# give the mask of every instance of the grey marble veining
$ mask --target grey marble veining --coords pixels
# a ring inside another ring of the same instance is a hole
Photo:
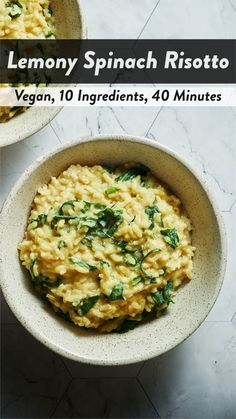
[[[235,360],[235,355],[236,341],[235,332],[230,322],[205,322],[192,337],[178,347],[154,360],[147,362],[141,372],[139,378],[150,397],[158,412],[162,418],[174,419],[193,418],[202,418],[206,419],[211,418],[235,418],[236,404],[235,392],[236,388],[235,366],[232,361]]]
[[[1,370],[2,376],[2,395],[1,404],[3,417],[37,418],[39,417],[46,418],[53,412],[71,380],[71,376],[67,371],[63,363],[59,357],[40,344],[27,332],[18,324],[13,325],[2,325],[2,339],[1,343],[2,349],[2,366]]]
[[[147,362],[118,368],[104,368],[78,364],[61,358],[40,344],[26,332],[11,313],[4,301],[1,307],[2,337],[2,418],[47,418],[51,417],[66,418],[105,417],[140,418],[223,419],[236,417],[236,374],[235,369],[236,347],[236,314],[235,306],[236,284],[235,252],[236,222],[235,158],[236,152],[236,108],[98,108],[65,108],[49,126],[25,141],[1,150],[0,179],[1,185],[0,206],[19,176],[35,159],[76,138],[101,133],[142,135],[154,139],[176,151],[206,178],[209,188],[214,194],[225,221],[228,239],[228,263],[224,284],[215,306],[202,326],[187,341],[163,356]],[[121,0],[83,0],[90,38],[99,38],[152,38],[236,38],[236,0]]]
[[[131,38],[136,39],[141,34],[149,20],[150,16],[157,8],[160,0],[103,0],[102,3],[98,3],[98,0],[82,0],[81,4],[82,4],[88,28],[88,34],[90,39],[100,38],[101,39],[122,39]]]
[[[178,2],[174,0],[161,0],[156,9],[152,15],[148,24],[145,28],[141,35],[141,39],[149,39],[153,38],[160,39],[176,39],[180,38],[191,39],[209,39],[213,38],[222,39],[228,39],[235,38],[236,28],[235,29],[236,13],[236,5],[235,0],[182,0]]]
[[[53,415],[53,418],[104,418],[129,418],[131,414],[135,418],[159,418],[159,416],[137,380],[133,379],[118,378],[115,380],[100,378],[95,378],[92,380],[84,379],[77,379],[73,380]],[[89,400],[93,401],[91,404]]]

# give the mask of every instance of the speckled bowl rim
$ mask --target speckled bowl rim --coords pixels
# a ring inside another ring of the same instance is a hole
[[[37,325],[35,328],[25,323],[21,317],[21,313],[14,307],[13,302],[7,292],[6,288],[2,286],[4,282],[3,278],[4,274],[3,260],[0,260],[0,284],[2,288],[3,294],[8,304],[15,315],[22,325],[40,342],[58,354],[75,361],[92,365],[111,366],[126,365],[148,360],[157,356],[161,355],[178,346],[196,331],[206,318],[212,309],[216,301],[223,284],[227,260],[227,244],[225,224],[219,208],[203,177],[196,172],[188,163],[173,150],[161,144],[156,141],[139,136],[127,135],[101,135],[84,137],[66,144],[50,153],[40,157],[34,163],[29,166],[16,183],[10,192],[3,206],[0,216],[0,252],[1,247],[3,232],[1,225],[9,206],[18,190],[37,168],[43,163],[55,155],[65,150],[76,146],[83,143],[105,141],[110,141],[114,140],[141,144],[149,146],[159,150],[169,155],[178,161],[192,173],[199,183],[202,188],[206,193],[216,218],[220,238],[221,258],[221,263],[215,290],[212,299],[203,315],[199,319],[198,324],[189,329],[188,333],[184,335],[182,334],[176,342],[168,348],[160,352],[159,349],[156,353],[153,351],[135,355],[130,358],[114,361],[99,359],[94,359],[88,357],[84,358],[79,355],[75,355],[68,351],[63,349],[60,345],[46,341],[37,330]]]
[[[64,107],[62,106],[53,107],[49,107],[45,106],[46,107],[39,107],[39,109],[45,110],[43,117],[39,120],[37,124],[28,124],[26,128],[21,130],[17,137],[13,138],[9,140],[3,140],[0,145],[0,149],[6,147],[24,140],[28,138],[34,134],[41,131],[44,128],[59,114]],[[81,39],[88,39],[88,30],[85,21],[84,15],[83,8],[80,1],[76,0],[79,10],[81,26]],[[19,118],[23,115],[21,114],[15,116],[15,118]],[[36,106],[31,109],[37,109]],[[27,110],[29,112],[31,108]],[[0,126],[1,128],[1,123]]]
[[[15,144],[28,138],[34,134],[41,131],[44,128],[56,117],[63,108],[64,107],[52,107],[54,108],[45,107],[45,112],[42,117],[43,118],[39,119],[38,123],[34,125],[34,124],[31,125],[27,124],[27,128],[21,130],[19,134],[11,139],[3,141],[0,145],[0,150],[4,147],[11,146],[9,145]],[[20,114],[13,117],[15,118],[19,118],[24,114]],[[29,108],[26,112],[30,112]]]

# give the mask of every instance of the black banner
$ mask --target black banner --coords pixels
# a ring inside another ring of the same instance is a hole
[[[175,84],[180,83],[189,84],[236,83],[236,40],[230,40],[101,40],[0,40],[0,83],[10,83],[14,85],[21,83],[48,83],[58,84],[84,83],[88,84],[93,83],[121,83],[144,84],[156,83]]]

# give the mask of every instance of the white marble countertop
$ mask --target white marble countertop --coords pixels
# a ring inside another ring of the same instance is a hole
[[[228,238],[228,264],[223,288],[213,309],[203,324],[187,341],[168,353],[148,362],[122,367],[110,368],[87,366],[63,359],[41,345],[22,328],[3,301],[2,306],[2,400],[3,418],[22,418],[154,418],[219,419],[236,417],[236,373],[235,369],[236,349],[235,329],[236,325],[235,301],[236,289],[235,247],[236,227],[236,180],[235,173],[236,151],[236,108],[112,108],[108,107],[92,108],[66,108],[43,130],[24,141],[1,150],[1,204],[20,175],[36,158],[75,138],[96,133],[126,133],[150,137],[170,147],[178,152],[203,174],[216,198],[224,217]],[[90,38],[236,38],[236,0],[124,0],[82,0],[88,26]]]

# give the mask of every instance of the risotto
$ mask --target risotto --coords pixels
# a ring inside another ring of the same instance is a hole
[[[55,32],[53,15],[49,0],[14,0],[10,1],[6,0],[0,0],[0,39],[31,39],[35,38],[39,39],[50,38],[55,38]],[[24,111],[26,108],[14,107],[0,107],[0,123],[11,119],[16,113]],[[0,89],[7,85],[0,84]]]
[[[127,163],[120,167],[114,168],[99,166],[89,166],[72,165],[57,178],[53,177],[49,183],[40,187],[34,200],[24,239],[19,246],[21,262],[28,269],[35,289],[44,296],[59,315],[79,326],[98,329],[102,332],[116,331],[121,333],[132,329],[145,319],[158,317],[173,300],[174,290],[186,281],[192,279],[194,248],[191,243],[191,224],[182,207],[179,199],[168,191],[154,176],[147,167],[136,163]]]

